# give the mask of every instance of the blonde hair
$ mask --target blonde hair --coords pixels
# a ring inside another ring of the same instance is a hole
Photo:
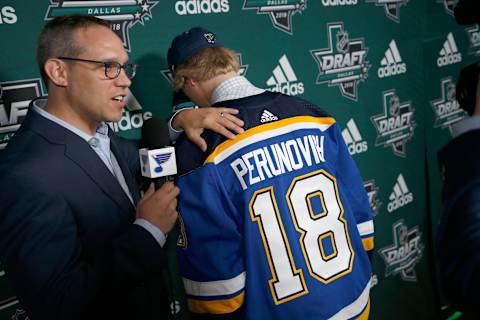
[[[239,61],[235,52],[227,48],[221,47],[215,47],[211,48],[207,48],[203,49],[175,69],[174,73],[173,86],[175,91],[178,91],[182,89],[185,83],[185,78],[193,78],[200,81],[208,80],[218,75],[227,73],[233,71],[238,72],[239,68],[240,68]]]

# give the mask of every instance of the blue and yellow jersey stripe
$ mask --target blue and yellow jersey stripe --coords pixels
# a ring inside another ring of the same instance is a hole
[[[251,144],[277,136],[298,130],[313,129],[319,129],[321,132],[326,130],[335,123],[335,119],[330,117],[321,118],[309,116],[298,116],[269,123],[252,128],[239,135],[233,140],[227,140],[217,146],[213,152],[209,155],[204,164],[211,163],[218,164],[231,155],[241,149]]]

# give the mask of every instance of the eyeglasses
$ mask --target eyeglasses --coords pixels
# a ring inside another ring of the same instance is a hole
[[[130,64],[128,63],[123,65],[115,61],[99,61],[83,59],[78,58],[66,57],[57,57],[57,59],[73,61],[77,61],[93,63],[100,64],[104,66],[105,76],[110,79],[114,79],[118,77],[122,69],[124,69],[126,76],[130,79],[134,78],[138,64]]]

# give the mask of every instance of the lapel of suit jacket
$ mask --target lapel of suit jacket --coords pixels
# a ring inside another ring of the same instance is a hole
[[[87,142],[74,133],[52,121],[43,117],[33,110],[30,109],[22,125],[28,126],[33,130],[44,137],[52,143],[65,145],[65,156],[78,165],[91,180],[102,189],[103,192],[110,198],[127,214],[132,218],[135,209],[117,180],[100,158]],[[130,176],[129,172],[126,176]]]
[[[117,136],[109,129],[110,145],[112,151],[120,167],[129,190],[135,205],[138,203],[140,197],[137,183],[133,174],[128,166],[125,158],[120,151],[120,147],[119,145],[121,142]]]

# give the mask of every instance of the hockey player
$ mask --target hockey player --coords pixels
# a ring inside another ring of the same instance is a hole
[[[222,45],[213,33],[197,26],[173,39],[168,55],[168,63],[174,75],[174,86],[200,107],[217,106],[236,108],[245,124],[245,131],[231,140],[207,130],[202,136],[208,146],[204,152],[182,137],[176,143],[180,176],[177,184],[182,190],[179,200],[179,212],[182,217],[182,228],[177,251],[191,311],[198,314],[215,314],[230,319],[236,316],[241,319],[367,319],[369,312],[369,298],[371,267],[368,251],[373,249],[373,222],[368,200],[359,172],[347,149],[335,120],[319,107],[305,100],[256,88],[244,77],[237,75],[239,64],[235,53]]]

